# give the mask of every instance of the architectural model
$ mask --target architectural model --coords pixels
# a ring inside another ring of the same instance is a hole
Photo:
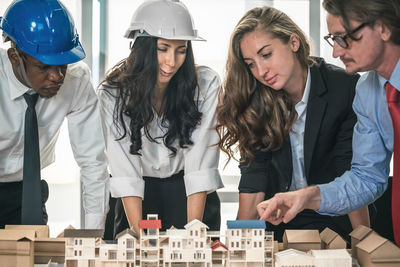
[[[128,229],[117,235],[117,243],[110,244],[100,239],[101,233],[94,230],[66,230],[64,235],[66,239],[66,267],[94,266],[99,267],[120,267],[152,266],[156,267],[187,266],[199,266],[210,267],[214,265],[234,267],[256,267],[273,266],[273,232],[265,232],[265,221],[229,221],[226,233],[226,245],[219,240],[211,241],[216,235],[211,235],[207,232],[208,226],[196,219],[185,225],[184,229],[169,229],[164,233],[160,233],[161,223],[157,215],[148,215],[147,220],[140,220],[139,225],[140,232],[137,236],[133,231]]]
[[[265,221],[257,220],[236,220],[236,221],[227,221],[226,242],[228,249],[228,256],[226,260],[226,267],[264,267],[266,263],[272,266],[273,250],[273,236],[272,232],[266,232],[265,230],[266,226]]]
[[[339,249],[331,249],[335,246],[343,246],[343,240],[332,230],[326,229],[317,237],[318,231],[302,230],[288,230],[284,233],[286,246],[294,245],[297,249],[291,248],[285,249],[283,244],[279,244],[273,240],[273,233],[265,230],[265,221],[227,221],[227,231],[222,234],[207,231],[208,227],[202,222],[195,220],[185,225],[184,229],[177,229],[173,227],[165,232],[160,232],[162,222],[157,215],[149,215],[146,220],[139,221],[139,234],[128,228],[117,235],[117,241],[106,241],[102,240],[103,230],[88,230],[66,229],[61,237],[55,238],[48,238],[48,226],[7,226],[5,230],[0,230],[0,266],[15,267],[32,267],[34,263],[63,262],[65,257],[65,267],[168,267],[176,266],[195,267],[273,267],[330,267],[334,266],[347,267],[353,266],[368,267],[400,267],[400,248],[367,227],[361,226],[357,228],[351,233],[352,241],[352,247],[355,247],[357,258],[352,258],[349,251],[343,248]],[[321,249],[321,239],[324,245],[325,249]]]
[[[49,238],[49,227],[46,225],[6,225],[4,230],[0,230],[0,266],[15,267],[26,267],[33,266],[34,263],[41,264],[46,264],[50,261],[56,263],[64,263],[65,259],[65,242],[64,238]]]
[[[376,232],[372,232],[356,245],[357,249],[358,261],[362,267],[396,267],[400,266],[400,248],[388,240],[380,236]]]
[[[285,230],[283,237],[283,249],[287,249],[291,248],[299,250],[306,252],[312,249],[321,249],[322,247],[322,242],[318,230]]]
[[[347,245],[345,240],[338,234],[329,228],[327,227],[320,233],[320,237],[322,242],[322,248],[325,249],[346,249]]]

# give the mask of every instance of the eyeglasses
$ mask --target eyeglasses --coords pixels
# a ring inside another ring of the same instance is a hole
[[[348,48],[348,43],[346,40],[349,38],[354,40],[358,40],[352,36],[354,34],[370,23],[366,22],[364,23],[363,23],[353,30],[348,33],[344,35],[335,35],[329,34],[323,37],[328,43],[329,45],[333,47],[335,41],[340,47],[344,48]]]

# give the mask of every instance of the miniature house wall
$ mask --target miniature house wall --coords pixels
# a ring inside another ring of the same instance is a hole
[[[227,257],[228,251],[228,247],[219,240],[215,240],[211,245],[212,255],[212,262],[218,264],[222,264],[225,260]]]
[[[371,233],[374,231],[370,228],[363,225],[360,225],[354,229],[349,235],[351,237],[351,241],[352,255],[354,258],[358,258],[357,255],[357,244],[363,240],[365,238]]]
[[[275,267],[313,267],[314,265],[314,257],[311,255],[305,252],[299,250],[293,249],[288,249],[283,251],[275,253]]]
[[[126,230],[120,233],[115,237],[118,241],[117,245],[118,251],[117,259],[118,257],[118,259],[126,261],[128,263],[135,263],[136,255],[136,249],[138,246],[137,237],[135,233],[131,230],[130,229],[126,229]]]
[[[357,244],[357,250],[358,260],[362,267],[400,267],[400,248],[388,240],[380,236],[374,232],[371,232],[367,237]]]
[[[22,231],[18,230],[6,230],[2,229],[0,232],[0,266],[31,267],[34,263],[34,245],[33,241],[35,237],[35,231],[31,230]]]
[[[99,256],[99,251],[98,244],[96,244],[96,240],[102,237],[103,233],[103,230],[69,229],[64,230],[65,243],[66,247],[65,266],[68,267],[93,266],[96,258]]]
[[[164,266],[173,266],[174,263],[198,263],[202,266],[206,267],[212,265],[212,253],[211,248],[207,242],[207,230],[208,226],[196,219],[185,225],[185,230],[175,229],[171,229],[167,230],[167,235],[169,239],[168,246],[163,249],[163,258]]]
[[[158,215],[152,214],[147,214],[147,220],[139,220],[140,238],[140,266],[155,266],[159,267],[160,255],[160,236],[159,229],[161,229],[161,220],[158,219]]]
[[[321,249],[321,239],[318,230],[285,230],[283,238],[283,249],[287,249],[291,248],[306,252],[312,249]]]
[[[314,257],[314,263],[315,267],[333,267],[337,266],[344,267],[352,267],[352,259],[350,255],[347,251],[346,249],[326,249],[322,250],[312,250],[308,253]]]
[[[322,248],[325,249],[346,249],[346,241],[338,234],[329,228],[327,227],[320,233],[320,237],[322,242]]]
[[[49,238],[49,226],[45,225],[6,225],[4,230],[2,230],[3,235],[0,240],[6,241],[7,237],[5,236],[12,234],[8,238],[14,236],[14,242],[25,242],[27,241],[22,241],[21,236],[31,240],[33,243],[33,251],[31,256],[33,257],[33,264],[47,264],[50,260],[54,263],[64,263],[65,255],[65,242],[64,238]],[[12,253],[5,253],[0,250],[0,253],[2,256],[0,256],[0,266],[3,266],[2,263],[4,262],[4,266],[12,266],[4,261],[2,261],[3,256],[7,255],[11,256]],[[21,258],[18,250],[13,250],[14,257]],[[10,238],[7,243],[12,243]],[[16,239],[20,239],[19,241]]]

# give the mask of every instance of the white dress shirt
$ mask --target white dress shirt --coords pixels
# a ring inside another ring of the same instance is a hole
[[[97,98],[90,80],[90,70],[82,61],[68,66],[64,83],[57,94],[50,98],[39,98],[36,104],[36,110],[38,123],[41,169],[55,162],[55,146],[59,133],[60,128],[65,118],[67,118],[70,139],[75,158],[81,170],[81,179],[83,186],[83,206],[85,210],[85,228],[104,229],[105,218],[108,206],[109,182],[104,152],[105,147]],[[25,86],[15,77],[6,50],[0,48],[0,119],[1,123],[0,132],[0,182],[10,182],[21,181],[23,176],[24,130],[24,118],[27,105],[22,94],[32,90]]]
[[[292,191],[307,187],[307,180],[305,176],[304,157],[304,136],[305,126],[307,111],[307,107],[309,96],[311,84],[311,79],[310,68],[308,68],[308,72],[307,79],[303,95],[302,100],[295,105],[295,109],[298,116],[289,134],[290,138],[292,157],[293,170],[292,177],[292,182],[289,190]]]
[[[105,131],[107,155],[112,176],[110,180],[110,189],[113,197],[122,197],[131,196],[144,197],[144,183],[143,176],[148,176],[162,178],[167,178],[184,169],[184,181],[187,195],[204,191],[212,192],[223,186],[218,169],[219,155],[219,149],[215,144],[220,140],[215,129],[216,123],[216,109],[218,101],[218,93],[220,82],[218,75],[208,67],[197,66],[199,98],[197,100],[202,117],[201,122],[192,133],[191,138],[194,144],[184,149],[180,148],[176,139],[174,145],[177,150],[176,156],[171,157],[170,152],[161,139],[157,139],[159,143],[151,142],[144,134],[142,129],[142,148],[140,152],[142,156],[129,154],[130,140],[129,133],[121,140],[115,141],[118,135],[113,122],[113,114],[115,103],[115,96],[119,90],[108,88],[104,86],[100,87],[98,91],[103,119],[103,126]],[[155,112],[155,117],[149,126],[149,131],[152,138],[163,136],[167,130],[161,126],[161,119]],[[130,120],[126,116],[125,123],[129,126]]]

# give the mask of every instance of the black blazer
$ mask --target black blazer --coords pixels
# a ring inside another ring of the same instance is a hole
[[[308,185],[327,183],[340,175],[350,168],[352,156],[352,140],[353,128],[356,122],[356,116],[353,111],[352,104],[355,93],[355,88],[359,75],[349,75],[343,69],[327,63],[321,58],[315,58],[315,63],[310,67],[311,77],[311,85],[307,109],[304,138],[304,166]],[[242,193],[264,192],[267,199],[273,197],[275,193],[288,191],[291,184],[293,167],[290,142],[289,137],[278,151],[270,152],[256,151],[256,158],[250,165],[246,163],[240,164],[241,178],[238,190]],[[296,220],[293,220],[293,227],[303,228],[314,220],[313,216],[332,218],[328,216],[322,216],[312,211],[305,211],[307,219],[296,225]],[[351,228],[346,215],[347,219],[343,235],[347,235]],[[323,230],[325,226],[317,226]]]

